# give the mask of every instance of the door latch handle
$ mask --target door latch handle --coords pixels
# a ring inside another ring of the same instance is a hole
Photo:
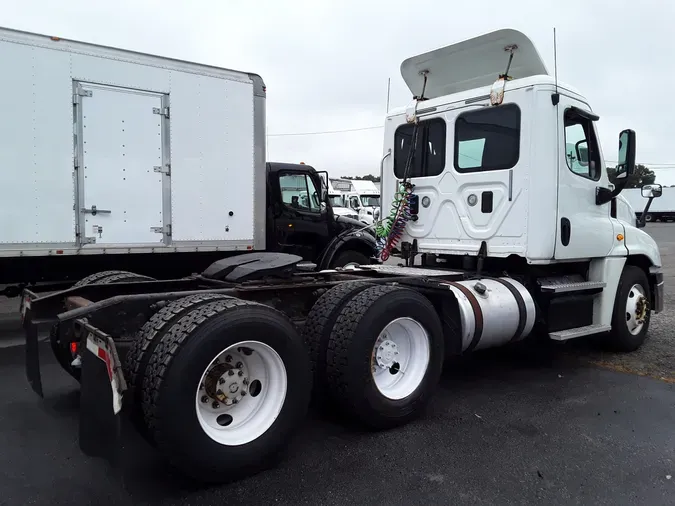
[[[94,205],[92,205],[91,209],[83,208],[81,210],[83,213],[88,214],[92,214],[92,216],[96,216],[98,214],[110,214],[112,210],[107,210],[99,209]]]

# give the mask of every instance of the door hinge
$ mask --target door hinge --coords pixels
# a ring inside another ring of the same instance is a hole
[[[73,94],[73,104],[77,106],[80,102],[80,97],[92,97],[94,93],[90,90],[86,90],[80,87],[78,87]]]
[[[153,108],[153,114],[163,115],[164,117],[169,118],[170,116],[170,109],[169,107],[159,108],[155,108],[157,107]]]
[[[171,236],[171,224],[169,224],[162,227],[151,227],[151,231],[155,233],[166,234],[167,236]]]
[[[95,244],[96,242],[96,238],[94,237],[83,237],[81,233],[81,230],[80,225],[76,225],[75,229],[76,231],[76,236],[82,245],[91,244]]]
[[[171,176],[171,166],[170,164],[166,164],[163,166],[154,166],[153,168],[154,172],[161,173]]]

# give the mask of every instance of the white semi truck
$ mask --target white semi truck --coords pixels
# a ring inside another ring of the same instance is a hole
[[[160,281],[134,279],[133,273],[92,276],[70,289],[41,297],[24,290],[21,306],[26,337],[26,372],[32,388],[43,396],[37,330],[41,325],[51,326],[53,352],[65,370],[81,382],[80,444],[85,453],[114,456],[122,412],[128,413],[140,432],[176,467],[200,480],[222,482],[247,476],[275,463],[299,428],[313,394],[318,403],[375,430],[397,426],[415,419],[433,397],[446,357],[534,338],[562,341],[589,336],[611,349],[629,352],[638,349],[647,337],[651,316],[663,308],[663,278],[660,255],[654,240],[616,208],[616,198],[635,165],[635,132],[625,129],[619,136],[619,165],[616,186],[610,188],[596,129],[597,116],[582,94],[552,78],[530,39],[516,30],[500,30],[407,59],[400,70],[415,100],[408,109],[391,112],[386,119],[381,177],[383,198],[392,211],[378,229],[383,254],[401,254],[408,266],[377,265],[309,271],[299,265],[300,257],[286,254],[248,253],[217,262],[201,273],[186,278]],[[257,202],[249,200],[239,211],[251,213]],[[584,150],[588,163],[575,163]],[[648,201],[659,195],[654,188]]]
[[[365,224],[371,225],[380,218],[380,191],[371,180],[349,180],[350,184],[350,188],[344,192],[344,199],[347,206],[358,213],[358,219]]]

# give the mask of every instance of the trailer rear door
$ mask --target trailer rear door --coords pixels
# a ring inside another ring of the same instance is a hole
[[[168,120],[168,97],[162,94],[116,87],[78,83],[75,90],[76,118],[75,138],[78,149],[78,190],[80,237],[82,244],[121,246],[151,245],[166,242],[168,229],[163,214],[163,186],[168,184],[167,164],[163,152],[163,122]]]

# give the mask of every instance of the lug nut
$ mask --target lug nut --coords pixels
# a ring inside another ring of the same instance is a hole
[[[241,362],[237,362],[235,367],[238,369],[241,369],[243,367],[243,363]]]
[[[221,377],[218,381],[219,384],[221,385],[225,383],[225,380],[222,378]]]
[[[242,374],[244,374],[242,370],[239,370],[238,372],[238,376],[240,376],[240,377],[244,375]]]
[[[214,409],[218,409],[220,406],[220,404],[216,401],[215,400],[212,404],[212,408]]]
[[[208,401],[208,397],[206,396],[202,396],[201,398],[201,402],[203,403],[207,403]]]
[[[240,393],[241,397],[245,396],[248,393],[244,390],[243,389]]]
[[[248,385],[249,384],[249,380],[246,378],[245,377],[242,381],[242,382],[244,385]]]
[[[384,346],[380,345],[382,346],[379,346],[380,351],[381,350],[384,350]]]
[[[232,361],[232,357],[231,355],[227,355],[225,359],[226,363],[227,361],[228,363]]]
[[[203,383],[201,384],[200,385],[200,390],[204,390],[205,387]]]
[[[218,389],[216,393],[219,397],[220,396],[224,395],[223,391],[219,389]]]
[[[233,404],[237,404],[238,403],[238,399],[236,398],[232,400]]]
[[[229,377],[230,376],[233,376],[234,375],[234,371],[230,369],[228,372]]]
[[[232,404],[232,400],[230,399],[226,399],[225,402],[226,406],[230,406]]]

